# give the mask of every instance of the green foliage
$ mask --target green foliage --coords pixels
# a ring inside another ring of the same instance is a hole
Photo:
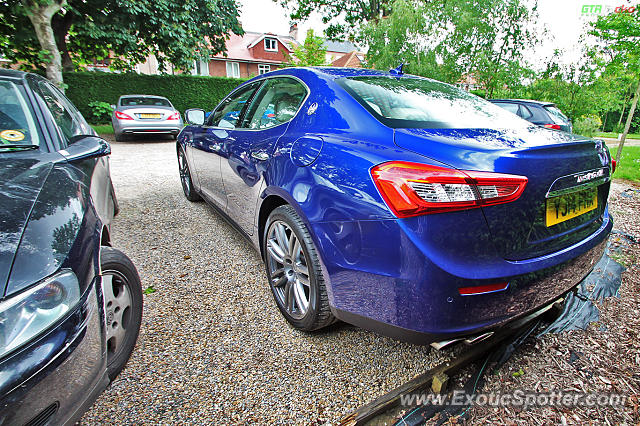
[[[594,114],[587,114],[580,117],[574,121],[574,133],[590,137],[593,137],[596,132],[601,128],[602,122],[598,116]]]
[[[225,38],[229,32],[243,34],[238,18],[237,3],[233,0],[66,0],[64,8],[52,17],[51,26],[62,57],[62,64],[67,72],[109,57],[110,52],[116,56],[110,66],[119,70],[130,70],[138,63],[142,63],[150,55],[156,55],[161,70],[166,70],[169,63],[185,71],[191,70],[194,60],[205,58],[225,50]],[[0,53],[10,60],[23,62],[27,67],[43,68],[44,57],[32,25],[20,0],[7,0],[0,3]]]
[[[273,0],[291,11],[290,18],[294,21],[303,21],[310,17],[312,13],[317,12],[321,17],[323,23],[330,24],[325,31],[328,38],[334,40],[357,34],[357,29],[364,23],[377,21],[389,15],[391,11],[391,0]]]
[[[113,129],[111,124],[103,124],[97,125],[93,124],[95,125],[91,125],[95,132],[101,135],[113,135],[114,133]]]
[[[324,46],[325,42],[323,38],[319,36],[315,36],[313,29],[308,30],[308,31],[303,45],[293,47],[293,55],[285,54],[287,63],[286,66],[317,66],[326,65],[326,49]]]
[[[407,63],[407,72],[432,78],[450,83],[456,83],[464,75],[471,75],[485,88],[487,97],[492,98],[497,89],[520,87],[524,79],[531,76],[532,72],[523,64],[522,51],[538,42],[534,33],[528,30],[528,25],[535,15],[535,11],[531,11],[518,0],[455,0],[444,2],[424,2],[417,0],[394,0],[390,15],[383,19],[373,20],[364,25],[359,35],[363,43],[368,45],[367,62],[377,69],[395,68],[401,61]]]
[[[91,113],[90,117],[88,117],[90,122],[95,123],[105,123],[109,122],[113,109],[109,103],[101,101],[94,101],[87,103]]]
[[[212,110],[225,95],[245,80],[222,77],[204,77],[185,75],[141,75],[133,73],[124,73],[120,74],[97,72],[93,73],[81,72],[64,73],[64,80],[69,85],[66,94],[86,118],[92,117],[91,103],[96,101],[111,104],[115,104],[121,95],[134,94],[160,95],[168,98],[177,109],[183,113],[188,108],[201,108],[205,110]]]

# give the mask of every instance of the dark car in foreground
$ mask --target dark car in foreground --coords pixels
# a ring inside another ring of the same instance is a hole
[[[182,118],[180,113],[171,103],[167,98],[159,96],[145,95],[126,95],[119,98],[116,105],[113,105],[114,110],[112,114],[112,124],[116,141],[123,141],[132,136],[144,134],[163,134],[172,136],[175,139],[183,126]]]
[[[360,69],[322,68],[292,68],[271,72],[243,83],[220,103],[206,119],[204,110],[186,110],[187,125],[180,134],[176,148],[184,195],[193,201],[204,198],[251,240],[264,259],[268,281],[279,310],[294,327],[304,330],[320,329],[337,319],[404,340],[423,343],[463,336],[474,336],[534,311],[561,297],[583,279],[602,255],[612,224],[607,205],[612,164],[608,148],[600,141],[538,127],[482,99],[443,83],[418,77]]]
[[[40,76],[2,69],[0,76],[0,227],[0,424],[15,425],[63,424],[76,421],[127,362],[137,339],[142,313],[142,294],[137,269],[124,254],[110,246],[110,225],[118,209],[109,171],[110,146],[97,136],[78,111],[56,87]]]
[[[530,100],[514,99],[492,99],[491,102],[509,111],[534,124],[551,129],[564,131],[570,133],[574,130],[569,118],[553,103]]]

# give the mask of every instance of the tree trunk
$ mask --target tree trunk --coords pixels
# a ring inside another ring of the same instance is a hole
[[[73,21],[73,14],[71,11],[67,11],[64,15],[56,14],[52,17],[52,27],[59,52],[60,50],[63,71],[69,72],[74,71],[75,67],[73,63],[68,49],[66,40]]]
[[[54,33],[52,27],[52,18],[62,7],[66,1],[62,0],[59,2],[55,0],[49,3],[40,3],[34,0],[22,0],[22,3],[25,7],[28,16],[33,26],[40,45],[43,50],[49,52],[50,57],[49,60],[45,65],[46,73],[47,78],[61,89],[64,90],[62,72],[61,56],[56,43]]]
[[[638,102],[640,95],[640,81],[639,79],[637,88],[635,92],[631,107],[628,114],[624,130],[617,150],[616,157],[616,163],[619,164],[622,150],[627,136],[629,132],[632,121]]]
[[[620,114],[619,120],[618,122],[618,126],[621,125],[623,119],[624,113],[626,109],[627,101],[626,94],[625,92],[625,96],[623,102],[623,108]]]

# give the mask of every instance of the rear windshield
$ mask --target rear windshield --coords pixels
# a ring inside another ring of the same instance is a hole
[[[11,81],[0,79],[0,148],[4,145],[40,145],[40,136],[39,131],[30,108],[27,103],[20,88]]]
[[[545,110],[548,112],[555,124],[567,124],[569,123],[569,119],[556,107],[552,105],[547,105],[549,106],[544,106]]]
[[[146,97],[129,97],[121,99],[121,106],[154,106],[171,107],[170,102],[166,99],[162,98]]]
[[[346,78],[337,80],[351,95],[379,120],[389,127],[398,128],[510,128],[531,126],[528,122],[481,98],[450,85],[432,80],[420,78],[403,78],[371,76]]]

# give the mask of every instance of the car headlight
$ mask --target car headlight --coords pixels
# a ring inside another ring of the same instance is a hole
[[[34,287],[0,303],[0,357],[1,357],[26,343],[47,329],[54,323],[68,313],[71,309],[77,305],[80,299],[80,293],[79,284],[76,276],[71,270],[63,270]]]

